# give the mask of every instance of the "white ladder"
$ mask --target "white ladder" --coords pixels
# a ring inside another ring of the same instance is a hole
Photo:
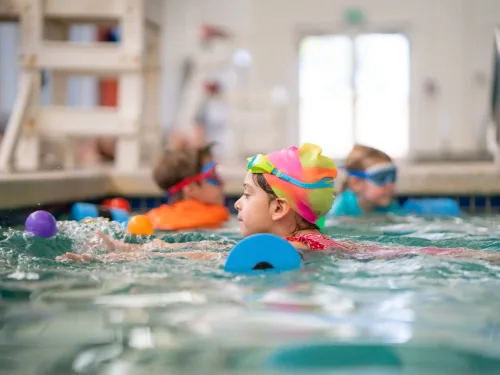
[[[0,2],[0,16],[19,17],[21,26],[20,81],[15,105],[7,127],[0,153],[0,173],[15,170],[38,170],[40,166],[40,140],[45,137],[55,137],[66,147],[64,165],[68,168],[73,165],[73,154],[71,139],[98,136],[116,136],[118,140],[114,167],[120,171],[136,171],[141,163],[141,150],[158,150],[161,141],[159,119],[160,43],[160,27],[146,16],[146,0],[13,0]],[[67,84],[69,76],[77,74],[100,76],[115,76],[119,79],[118,104],[116,108],[97,107],[87,108],[67,107]],[[117,20],[120,27],[120,43],[70,44],[67,39],[69,23],[74,20],[96,23],[105,20]],[[52,106],[40,106],[41,74],[43,70],[51,70],[53,79]]]

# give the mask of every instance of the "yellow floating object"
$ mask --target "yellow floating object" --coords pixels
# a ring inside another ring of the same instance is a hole
[[[152,235],[154,231],[153,225],[147,216],[143,215],[137,215],[129,219],[127,226],[127,230],[132,234],[139,235]]]
[[[102,218],[104,217],[94,218],[88,217],[84,219],[81,222],[85,224],[99,223],[101,221],[109,222],[110,221],[109,218]]]

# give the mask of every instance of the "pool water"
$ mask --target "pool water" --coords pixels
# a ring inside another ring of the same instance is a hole
[[[61,222],[58,237],[49,240],[39,239],[15,229],[3,229],[0,242],[0,374],[92,374],[275,374],[279,373],[382,374],[500,374],[500,264],[490,264],[477,259],[468,260],[422,256],[389,260],[349,259],[338,256],[318,256],[308,262],[301,271],[253,276],[230,275],[223,272],[223,260],[200,261],[177,258],[158,258],[122,263],[65,264],[55,262],[53,258],[67,251],[82,252],[95,240],[95,229],[103,229],[119,237],[141,242],[143,238],[128,239],[117,224],[101,221],[92,223]],[[356,224],[328,222],[325,232],[335,238],[390,247],[411,246],[464,247],[500,252],[500,217],[492,216],[451,219],[398,218],[384,221],[372,219]],[[239,235],[234,222],[221,231],[166,234],[159,236],[171,242],[186,242],[207,239],[221,245],[237,242]]]

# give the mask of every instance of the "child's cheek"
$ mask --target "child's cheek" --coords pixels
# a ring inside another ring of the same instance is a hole
[[[366,188],[365,193],[366,198],[371,201],[375,201],[379,200],[384,197],[385,193],[384,189],[373,184],[369,183]]]

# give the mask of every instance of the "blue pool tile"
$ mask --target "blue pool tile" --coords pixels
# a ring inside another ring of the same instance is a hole
[[[469,208],[470,206],[470,197],[468,196],[461,196],[459,197],[458,198],[458,202],[460,207],[463,208]]]
[[[490,197],[491,205],[494,208],[500,208],[500,196],[492,196]]]
[[[476,208],[484,208],[486,205],[486,197],[484,196],[476,196],[474,197],[475,201],[475,204]]]

